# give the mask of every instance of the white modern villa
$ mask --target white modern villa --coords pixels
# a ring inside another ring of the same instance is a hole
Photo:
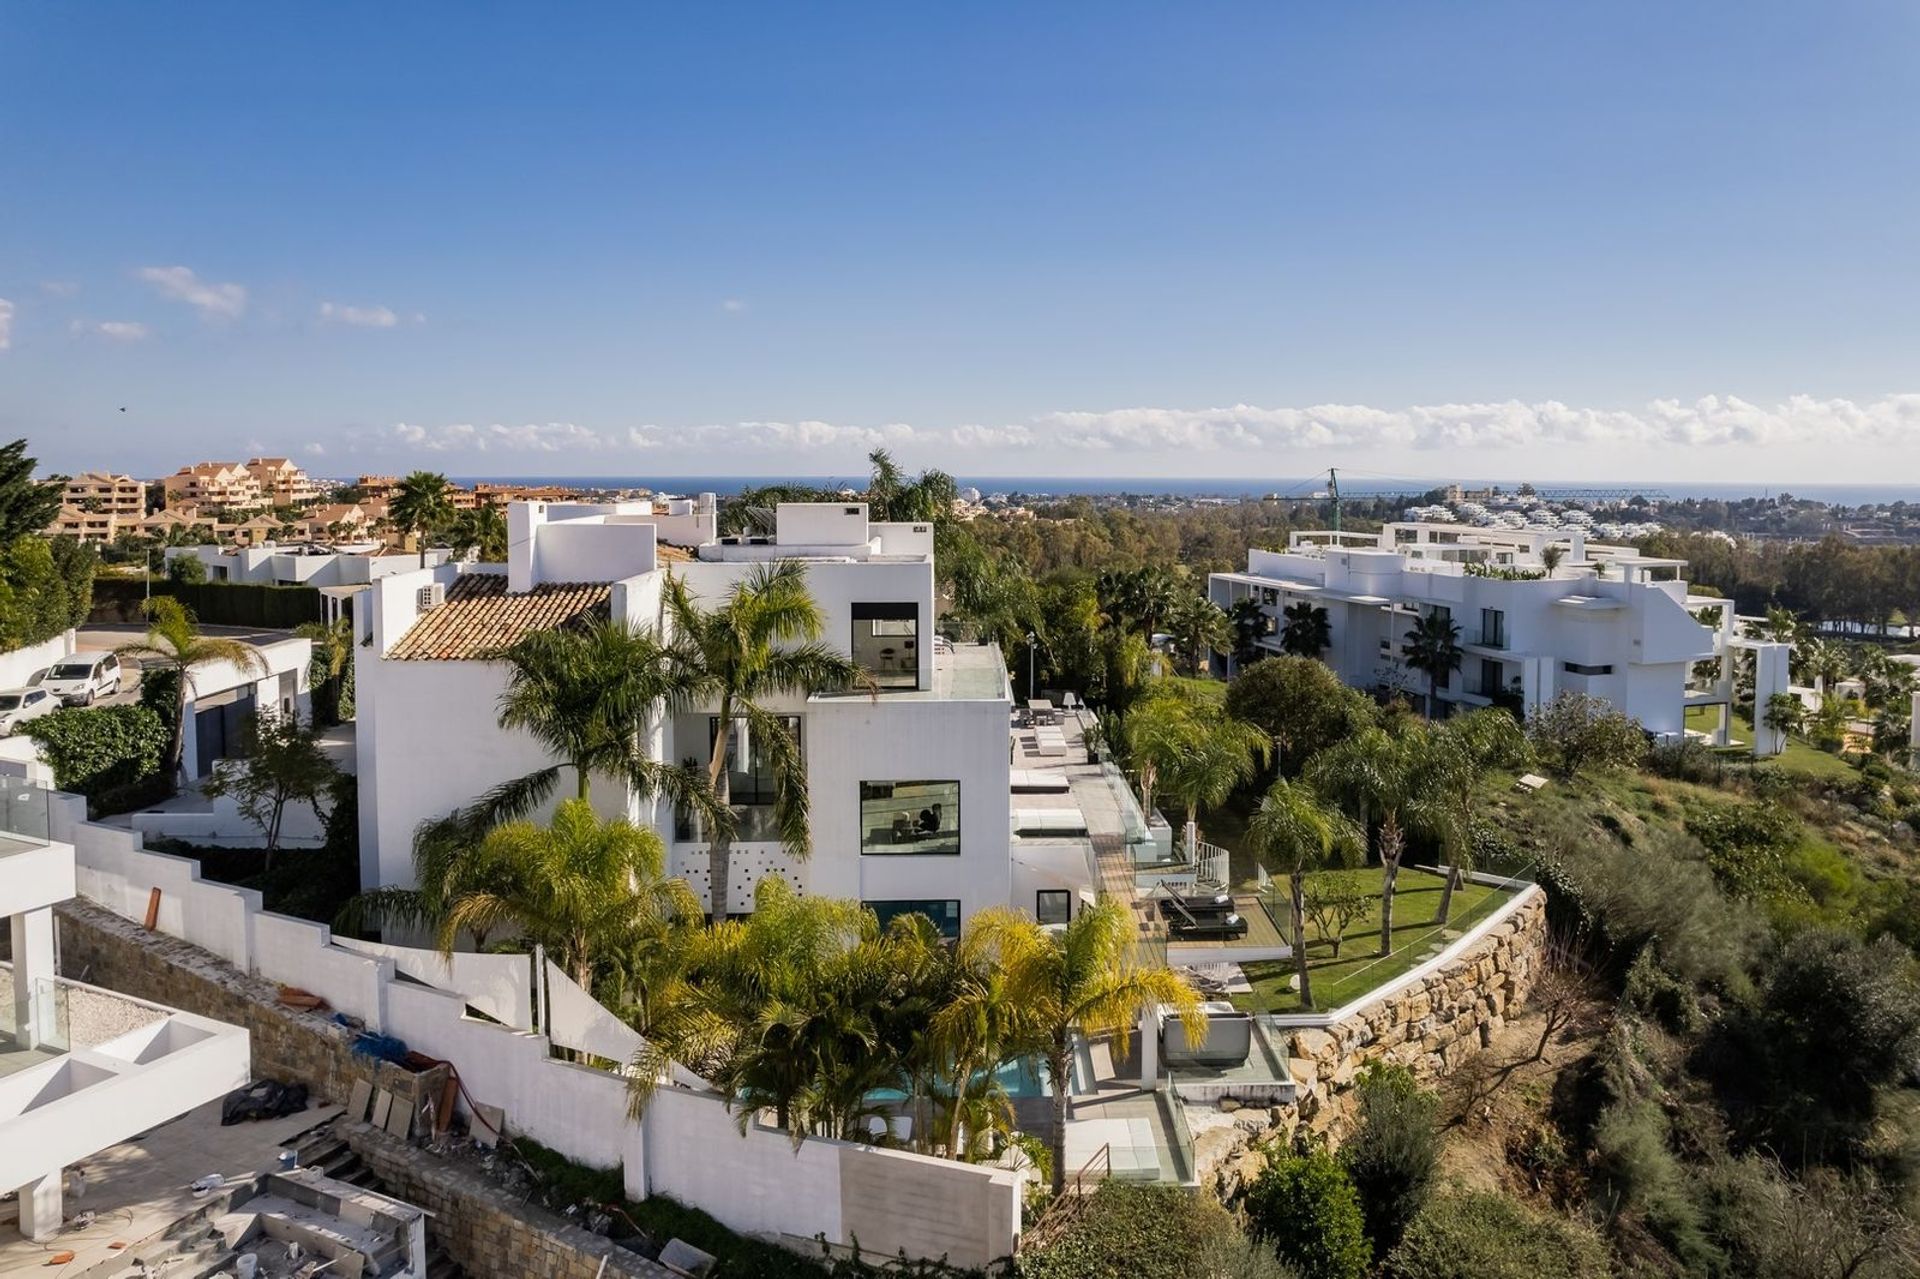
[[[0,779],[0,914],[8,923],[11,963],[0,964],[0,1191],[17,1191],[17,1230],[31,1241],[51,1240],[62,1227],[65,1172],[69,1168],[243,1085],[249,1080],[249,1035],[241,1028],[56,977],[54,905],[77,895],[74,845],[49,838],[49,792],[10,777]],[[0,1243],[9,1229],[0,1223]]]
[[[1352,687],[1433,694],[1443,711],[1506,703],[1522,715],[1568,690],[1606,699],[1661,739],[1679,738],[1690,706],[1718,707],[1714,738],[1726,744],[1735,694],[1734,661],[1740,650],[1752,650],[1755,704],[1764,708],[1772,694],[1788,691],[1788,645],[1751,637],[1726,599],[1690,594],[1683,560],[1645,556],[1632,547],[1591,542],[1579,529],[1473,528],[1442,522],[1389,523],[1378,533],[1303,532],[1292,534],[1286,551],[1249,550],[1246,571],[1210,575],[1209,597],[1224,610],[1254,599],[1270,622],[1257,646],[1280,653],[1286,610],[1302,603],[1325,611],[1332,642],[1320,656]],[[1436,682],[1407,668],[1402,652],[1405,635],[1424,615],[1441,614],[1458,626],[1461,669]],[[1785,742],[1755,714],[1755,754],[1778,754]]]
[[[931,524],[873,522],[865,502],[781,504],[765,536],[719,537],[710,496],[669,506],[643,502],[591,505],[516,501],[509,508],[508,564],[445,564],[375,579],[355,617],[363,884],[410,884],[415,827],[551,762],[534,740],[498,727],[497,707],[508,669],[484,655],[532,630],[608,613],[641,626],[665,625],[662,589],[671,573],[702,603],[715,605],[759,563],[799,561],[825,618],[823,639],[873,673],[878,691],[791,697],[775,710],[792,717],[805,759],[810,787],[813,855],[803,863],[786,856],[773,834],[771,780],[744,724],[737,733],[730,783],[740,825],[730,872],[729,911],[751,911],[755,886],[767,875],[783,876],[804,892],[862,900],[883,916],[921,911],[952,935],[973,911],[1013,902],[1033,911],[1040,891],[1085,888],[1092,880],[1086,856],[1013,861],[1009,678],[997,646],[949,645],[935,636],[934,536]],[[709,846],[666,807],[596,782],[595,805],[653,824],[671,849],[670,869],[704,897],[709,884]],[[716,726],[708,713],[660,714],[650,728],[654,758],[707,766]],[[1073,884],[1058,884],[1063,859]]]

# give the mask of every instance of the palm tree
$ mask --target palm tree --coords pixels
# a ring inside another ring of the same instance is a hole
[[[1121,728],[1129,761],[1140,780],[1142,809],[1150,814],[1154,808],[1155,792],[1164,773],[1178,767],[1181,759],[1197,746],[1202,733],[1196,696],[1187,685],[1179,681],[1161,680],[1151,682],[1125,713]]]
[[[1135,956],[1135,922],[1131,908],[1117,901],[1106,899],[1084,910],[1056,935],[1024,913],[1003,907],[982,911],[969,922],[969,929],[979,935],[972,941],[1003,973],[1008,1000],[1023,1012],[1029,1043],[1043,1054],[1054,1102],[1051,1141],[1053,1192],[1063,1193],[1066,1181],[1065,1140],[1071,1079],[1071,1045],[1074,1032],[1091,1036],[1110,1032],[1123,1045],[1141,1011],[1151,1005],[1170,1005],[1196,1041],[1204,1032],[1206,1021],[1195,989],[1166,967],[1139,963]]]
[[[1302,600],[1286,607],[1283,611],[1284,622],[1281,632],[1281,644],[1284,651],[1291,655],[1317,659],[1331,644],[1331,627],[1327,608]]]
[[[1168,626],[1179,649],[1187,657],[1189,672],[1197,676],[1205,673],[1209,667],[1211,653],[1229,646],[1232,641],[1232,630],[1226,614],[1203,595],[1195,591],[1177,596],[1168,617]]]
[[[1254,778],[1262,770],[1271,751],[1271,738],[1257,726],[1230,718],[1219,707],[1209,706],[1192,711],[1191,730],[1177,752],[1157,765],[1161,789],[1185,807],[1187,827],[1195,831],[1200,808],[1213,809],[1224,803],[1237,786]]]
[[[460,555],[472,551],[481,562],[503,562],[507,559],[508,533],[506,522],[498,507],[490,503],[483,503],[470,510],[462,512],[452,520],[447,532],[453,550]]]
[[[1249,845],[1262,865],[1289,878],[1292,940],[1302,1008],[1313,1008],[1305,935],[1305,878],[1311,872],[1351,864],[1365,852],[1365,833],[1344,815],[1325,806],[1309,786],[1280,779],[1270,787],[1250,821],[1247,834]]]
[[[665,876],[665,846],[653,831],[620,818],[603,822],[584,799],[570,799],[558,806],[548,827],[517,820],[490,830],[473,851],[437,929],[436,946],[450,956],[461,929],[491,930],[509,924],[529,942],[540,944],[583,990],[593,991],[600,961],[610,953],[632,949],[637,938],[663,935],[680,920],[699,917],[698,901],[683,880]]]
[[[954,984],[950,993],[932,1020],[932,1050],[951,1068],[952,1102],[947,1118],[946,1147],[952,1158],[963,1158],[970,1143],[963,1137],[963,1125],[978,1131],[982,1120],[1001,1116],[1005,1089],[993,1095],[997,1071],[1017,1054],[1028,1033],[1027,1010],[1012,1000],[1005,973],[998,964],[992,937],[978,928],[965,929],[952,954]]]
[[[1449,921],[1452,897],[1470,868],[1473,843],[1472,825],[1481,782],[1492,769],[1518,767],[1527,761],[1530,751],[1524,730],[1508,712],[1499,708],[1484,708],[1453,718],[1428,735],[1417,759],[1413,790],[1421,801],[1413,807],[1424,830],[1438,840],[1449,866],[1435,922],[1444,924]]]
[[[1460,645],[1460,628],[1445,611],[1435,610],[1426,613],[1405,633],[1401,651],[1407,666],[1428,676],[1427,713],[1430,720],[1436,714],[1436,691],[1447,684],[1449,675],[1460,668],[1464,655]]]
[[[1380,956],[1391,954],[1393,902],[1397,874],[1405,849],[1402,814],[1414,797],[1414,777],[1419,755],[1419,730],[1411,730],[1397,737],[1380,728],[1368,728],[1318,753],[1309,763],[1306,776],[1316,791],[1335,800],[1349,815],[1364,826],[1379,821],[1378,850],[1383,870]]]
[[[323,703],[316,707],[315,721],[324,724],[339,723],[346,694],[351,684],[354,656],[352,623],[349,618],[341,617],[329,623],[315,622],[302,623],[293,630],[295,635],[309,639],[313,645],[310,672],[315,688],[325,690]]]
[[[786,718],[765,708],[767,698],[858,687],[874,692],[873,676],[819,639],[824,624],[822,612],[808,590],[804,566],[793,560],[755,566],[717,609],[703,609],[694,602],[682,579],[669,578],[665,603],[676,633],[668,665],[683,697],[715,706],[717,725],[707,772],[707,790],[720,811],[730,808],[729,762],[740,723],[748,727],[754,746],[770,768],[774,789],[773,816],[784,851],[798,860],[811,854],[811,837],[805,760]],[[709,831],[711,913],[715,924],[726,919],[733,823],[713,822]]]
[[[1243,667],[1252,663],[1261,655],[1257,642],[1272,632],[1272,622],[1258,599],[1250,597],[1236,601],[1228,612],[1233,638],[1232,656],[1237,667]]]
[[[949,474],[936,469],[924,470],[915,480],[907,481],[890,453],[884,449],[875,449],[869,456],[871,475],[866,495],[872,519],[882,521],[939,523],[950,518],[957,495],[957,484]]]
[[[406,476],[398,485],[388,511],[388,518],[399,530],[416,535],[419,541],[420,567],[426,567],[427,538],[444,528],[453,516],[448,479],[442,474],[424,471],[415,471]]]
[[[256,649],[240,640],[202,634],[191,612],[173,596],[154,596],[143,603],[149,625],[144,641],[119,646],[117,653],[137,660],[144,674],[151,669],[173,673],[175,703],[167,756],[169,780],[177,779],[182,765],[184,742],[184,717],[188,701],[194,696],[193,668],[201,664],[225,662],[245,674],[264,675],[267,666]]]

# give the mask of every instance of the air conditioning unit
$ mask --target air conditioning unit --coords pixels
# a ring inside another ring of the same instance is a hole
[[[419,588],[417,592],[417,608],[423,612],[441,606],[445,601],[445,585],[437,582]]]

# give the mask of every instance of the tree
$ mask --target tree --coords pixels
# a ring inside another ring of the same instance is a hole
[[[1370,898],[1350,877],[1336,873],[1309,875],[1304,887],[1305,913],[1322,940],[1328,942],[1332,958],[1338,960],[1344,941],[1344,930],[1366,912]]]
[[[1389,1256],[1383,1270],[1388,1279],[1605,1279],[1612,1271],[1605,1245],[1584,1222],[1532,1211],[1507,1195],[1483,1191],[1445,1194],[1429,1203],[1413,1220],[1399,1246]]]
[[[503,562],[507,559],[508,531],[505,519],[497,505],[483,501],[470,510],[460,512],[447,525],[447,537],[456,555],[472,552],[480,562]]]
[[[471,865],[464,870],[437,932],[436,944],[444,955],[452,953],[461,928],[489,930],[512,924],[527,942],[542,945],[558,965],[584,990],[593,991],[599,964],[609,955],[631,948],[640,934],[663,934],[680,919],[698,916],[697,902],[683,881],[665,876],[666,849],[655,832],[620,818],[603,822],[585,799],[570,799],[560,804],[547,827],[516,820],[489,831],[473,851]]]
[[[315,721],[319,724],[337,724],[341,721],[352,695],[354,664],[353,630],[350,618],[340,617],[329,623],[305,622],[294,628],[294,634],[312,642],[310,681],[315,690]]]
[[[143,675],[152,669],[172,671],[177,682],[171,734],[167,757],[168,778],[177,778],[181,767],[184,743],[183,721],[187,702],[194,694],[194,667],[209,663],[225,663],[255,677],[265,674],[266,666],[258,651],[241,640],[203,635],[188,608],[170,596],[155,596],[144,602],[149,625],[144,641],[119,646],[117,653],[139,661]]]
[[[1136,926],[1131,908],[1109,898],[1085,909],[1058,933],[1050,932],[1024,913],[995,907],[975,915],[967,927],[978,935],[971,941],[1003,973],[1008,1000],[1025,1013],[1029,1045],[1041,1053],[1048,1072],[1054,1112],[1052,1134],[1053,1192],[1064,1193],[1067,1176],[1065,1142],[1068,1098],[1072,1088],[1072,1034],[1111,1033],[1123,1044],[1143,1009],[1151,1005],[1170,1006],[1196,1042],[1206,1027],[1197,992],[1167,967],[1141,965],[1135,958]]]
[[[1428,718],[1434,718],[1437,708],[1437,690],[1446,686],[1451,673],[1460,669],[1464,656],[1460,643],[1460,628],[1445,611],[1433,610],[1424,614],[1404,635],[1400,651],[1407,666],[1428,677],[1427,708]]]
[[[322,826],[327,822],[326,800],[338,778],[338,771],[318,745],[317,734],[294,716],[270,713],[247,716],[241,732],[241,765],[218,770],[202,784],[203,793],[212,797],[232,796],[241,814],[260,829],[265,842],[265,869],[272,869],[273,855],[279,848],[285,811],[290,802],[311,805]]]
[[[1302,600],[1286,607],[1283,611],[1284,620],[1281,631],[1281,643],[1285,653],[1299,657],[1317,659],[1331,644],[1331,627],[1327,608]]]
[[[1228,685],[1224,707],[1231,718],[1254,724],[1266,732],[1274,743],[1279,775],[1295,778],[1310,757],[1371,723],[1375,713],[1372,703],[1361,693],[1344,685],[1333,671],[1322,662],[1295,656],[1280,656],[1263,661],[1243,671]]]
[[[1247,1191],[1245,1204],[1250,1230],[1298,1268],[1304,1279],[1361,1279],[1372,1261],[1357,1193],[1341,1164],[1322,1148],[1300,1155],[1275,1155]]]
[[[858,688],[874,692],[873,676],[820,640],[823,624],[821,609],[808,591],[804,566],[794,560],[754,566],[717,608],[705,609],[696,604],[682,579],[670,578],[666,588],[666,607],[675,632],[668,663],[678,693],[714,705],[717,725],[707,772],[707,788],[719,810],[730,808],[729,759],[743,723],[773,775],[773,816],[783,849],[795,859],[806,859],[812,848],[805,758],[785,718],[765,708],[769,697]],[[733,824],[716,820],[709,831],[711,914],[715,923],[726,919]]]
[[[406,476],[397,487],[389,507],[388,518],[397,528],[418,538],[421,568],[426,567],[427,539],[442,531],[454,516],[449,483],[445,475],[426,471],[415,471]]]
[[[1211,691],[1183,679],[1149,680],[1144,692],[1132,701],[1123,718],[1121,729],[1129,761],[1140,778],[1142,808],[1149,813],[1154,811],[1156,791],[1164,777],[1179,769],[1190,754],[1199,750],[1212,714]]]
[[[1248,825],[1248,845],[1264,867],[1289,879],[1292,941],[1302,1007],[1313,1007],[1305,931],[1306,909],[1304,891],[1308,874],[1335,866],[1351,864],[1364,850],[1364,834],[1343,815],[1326,807],[1309,787],[1279,779],[1269,788]]]
[[[1362,1072],[1357,1083],[1358,1106],[1354,1131],[1338,1154],[1356,1190],[1376,1257],[1386,1255],[1398,1244],[1406,1228],[1428,1200],[1437,1176],[1440,1150],[1437,1095],[1419,1088],[1412,1074],[1403,1067],[1387,1067],[1375,1062]]]
[[[877,449],[869,454],[871,473],[866,495],[872,519],[878,521],[942,523],[950,519],[958,491],[956,482],[944,471],[930,468],[911,481],[906,479],[887,449]]]
[[[1422,829],[1439,843],[1448,868],[1436,922],[1448,922],[1453,896],[1471,866],[1474,818],[1482,780],[1492,769],[1521,767],[1529,757],[1525,733],[1511,715],[1501,708],[1483,708],[1448,720],[1429,733],[1419,756],[1414,788],[1424,801],[1416,808]]]
[[[1167,624],[1179,652],[1185,656],[1190,674],[1198,676],[1206,673],[1210,666],[1210,654],[1229,646],[1232,641],[1232,631],[1227,615],[1203,595],[1196,592],[1187,592],[1177,596],[1167,618]]]
[[[1380,956],[1392,953],[1393,908],[1397,874],[1405,849],[1402,813],[1415,800],[1414,783],[1423,741],[1422,730],[1413,728],[1396,736],[1381,728],[1371,728],[1347,738],[1314,756],[1305,774],[1316,790],[1338,802],[1356,821],[1367,825],[1379,819],[1378,850],[1383,870]]]
[[[1526,734],[1536,754],[1565,780],[1589,769],[1614,769],[1634,766],[1645,753],[1646,737],[1639,725],[1605,699],[1569,690],[1534,708],[1527,719]]]
[[[0,545],[10,544],[21,537],[43,532],[57,515],[64,499],[64,489],[61,484],[36,480],[33,473],[38,464],[37,459],[26,454],[27,440],[18,439],[0,446]]]
[[[200,584],[206,582],[207,576],[204,562],[196,556],[190,554],[168,558],[166,562],[166,574],[169,581],[182,584]]]
[[[1249,597],[1236,601],[1227,613],[1232,630],[1233,642],[1232,654],[1236,667],[1243,668],[1255,664],[1263,654],[1257,642],[1273,632],[1272,620],[1257,599]]]
[[[1804,704],[1796,694],[1782,692],[1773,694],[1768,698],[1763,717],[1764,727],[1787,736],[1804,732],[1807,716]]]
[[[1269,755],[1270,739],[1258,727],[1229,718],[1217,704],[1209,702],[1191,706],[1185,736],[1172,754],[1155,763],[1162,791],[1184,806],[1187,823],[1197,829],[1197,818],[1202,808],[1216,808],[1225,802],[1236,787],[1258,775]]]

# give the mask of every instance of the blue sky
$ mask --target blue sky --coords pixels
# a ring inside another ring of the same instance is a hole
[[[326,475],[424,465],[463,474],[846,473],[874,443],[970,474],[1298,475],[1329,464],[1408,477],[1870,479],[1920,459],[1919,116],[1920,8],[1904,3],[1592,3],[570,6],[25,4],[0,5],[0,433],[28,435],[46,464],[155,472],[204,457],[289,452]]]

